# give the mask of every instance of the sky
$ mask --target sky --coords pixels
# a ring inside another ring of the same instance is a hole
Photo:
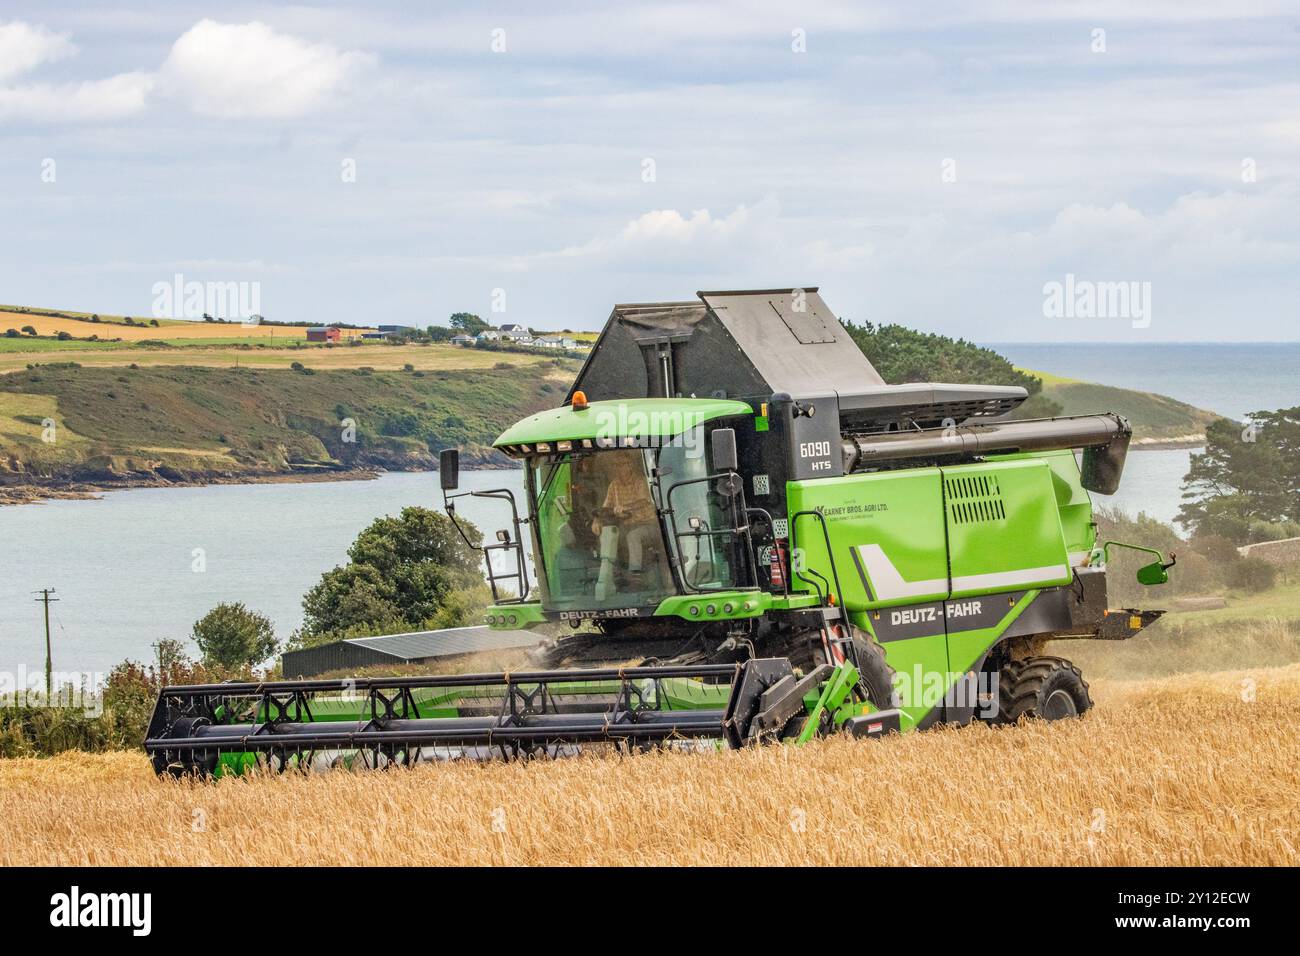
[[[707,289],[816,287],[841,318],[904,325],[980,341],[1297,341],[1300,331],[1300,10],[1294,2],[882,3],[528,3],[271,5],[4,0],[0,4],[0,303],[144,316],[160,313],[160,285],[237,283],[255,292],[260,314],[279,321],[436,324],[458,310],[541,329],[598,329],[616,302],[681,300]]]

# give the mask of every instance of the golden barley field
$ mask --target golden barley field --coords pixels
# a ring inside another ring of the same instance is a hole
[[[201,783],[156,780],[141,754],[69,755],[53,759],[0,761],[0,864],[189,865],[543,864],[1056,865],[1293,865],[1300,862],[1300,754],[1295,727],[1300,664],[1279,668],[1182,676],[1138,682],[1093,682],[1099,706],[1082,720],[993,730],[983,726],[927,732],[875,742],[832,739],[799,749],[775,746],[739,752],[592,757],[553,762],[425,765],[409,770],[325,773]]]
[[[137,317],[137,325],[127,325],[119,321],[108,320],[95,323],[82,319],[0,310],[0,322],[9,327],[31,326],[41,335],[54,335],[63,330],[76,337],[85,337],[94,334],[103,339],[115,338],[130,341],[185,338],[226,339],[264,338],[269,342],[273,340],[296,341],[304,339],[307,326],[245,325],[239,322],[213,323],[194,320],[160,320],[159,326],[149,326],[149,316]],[[360,329],[344,329],[344,337],[362,334]]]

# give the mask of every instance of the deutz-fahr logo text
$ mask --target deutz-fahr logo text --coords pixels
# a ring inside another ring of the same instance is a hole
[[[623,608],[622,609],[594,610],[561,611],[558,618],[563,621],[587,620],[636,617],[640,615],[637,608]]]
[[[892,611],[890,617],[891,625],[896,626],[938,621],[939,609],[936,605]],[[966,601],[948,605],[946,609],[946,617],[950,619],[962,617],[977,616],[982,612],[982,601]]]
[[[891,611],[891,624],[895,626],[910,624],[936,621],[938,608],[933,606]]]

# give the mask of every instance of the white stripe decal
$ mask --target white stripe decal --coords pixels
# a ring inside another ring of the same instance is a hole
[[[878,599],[885,600],[908,597],[934,596],[948,593],[948,581],[947,577],[911,582],[904,580],[889,558],[878,544],[866,544],[857,547],[860,559]]]
[[[879,600],[889,600],[912,597],[929,597],[949,594],[949,583],[947,578],[906,581],[877,543],[857,546],[859,557]],[[1012,587],[1065,578],[1071,573],[1068,565],[1058,564],[1042,567],[960,576],[952,579],[952,593],[991,588]]]
[[[953,578],[953,593],[989,588],[1013,587],[1021,585],[1039,584],[1046,581],[1059,580],[1069,577],[1071,568],[1063,564],[1017,570],[971,575]]]

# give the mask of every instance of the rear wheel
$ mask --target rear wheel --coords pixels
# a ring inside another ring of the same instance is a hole
[[[1047,720],[1067,719],[1080,716],[1093,706],[1087,684],[1077,666],[1063,658],[1040,656],[1007,663],[1000,669],[998,712],[992,720],[993,724],[1013,724],[1025,716]]]

